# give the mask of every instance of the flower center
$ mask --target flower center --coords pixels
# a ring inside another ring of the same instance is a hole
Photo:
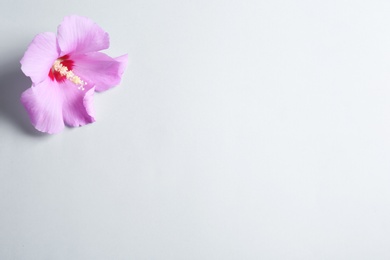
[[[79,76],[75,75],[73,71],[72,72],[73,65],[73,61],[68,59],[69,58],[66,54],[65,56],[61,57],[56,60],[55,61],[52,67],[49,72],[49,76],[53,81],[55,80],[59,82],[65,81],[66,79],[77,85],[79,90],[85,90],[84,86],[87,85],[87,82],[83,81]]]

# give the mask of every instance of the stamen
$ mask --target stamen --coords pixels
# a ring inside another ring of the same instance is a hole
[[[65,76],[68,80],[72,82],[76,85],[78,85],[78,89],[83,91],[84,90],[85,90],[84,86],[88,84],[87,83],[80,79],[80,77],[74,74],[72,70],[69,70],[66,66],[62,65],[61,61],[60,60],[56,60],[53,65],[53,69],[58,72],[63,76]]]

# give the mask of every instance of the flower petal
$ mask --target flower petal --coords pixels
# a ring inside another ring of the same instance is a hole
[[[104,30],[91,20],[87,18],[79,16],[74,15],[65,17],[61,24],[59,25],[57,33],[58,42],[61,52],[61,56],[69,54],[87,53],[101,50],[109,48],[109,35]]]
[[[30,44],[21,61],[21,68],[25,75],[30,77],[34,85],[40,83],[48,77],[48,74],[55,60],[59,57],[59,53],[56,42],[56,37],[54,33],[46,32],[48,33],[42,33],[37,35]]]
[[[75,127],[85,125],[89,123],[95,122],[94,115],[93,103],[94,87],[89,84],[86,86],[84,91],[78,90],[76,85],[68,81],[64,81],[66,82],[60,84],[63,89],[64,100],[63,105],[63,115],[66,125]]]
[[[30,88],[22,93],[21,101],[29,115],[31,122],[37,130],[51,134],[57,133],[63,130],[65,121],[66,125],[73,126],[80,126],[94,122],[93,98],[94,88],[93,86],[86,86],[84,91],[78,90],[77,86],[70,81],[66,81],[59,83],[48,78],[46,80]]]
[[[48,76],[46,80],[30,88],[23,92],[21,97],[21,101],[28,113],[32,124],[33,124],[36,129],[42,132],[46,132],[52,134],[60,132],[64,127],[62,112],[62,107],[63,97],[62,92],[57,82],[52,81]]]
[[[88,81],[92,81],[95,85],[95,91],[104,91],[117,85],[120,83],[122,75],[127,65],[127,55],[120,56],[114,59],[105,54],[97,52],[92,52],[92,53],[73,55],[69,58],[74,61],[74,65],[73,69],[74,73],[80,76]]]

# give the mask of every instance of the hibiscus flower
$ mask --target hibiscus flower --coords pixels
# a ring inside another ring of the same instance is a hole
[[[56,35],[50,32],[38,34],[30,44],[21,61],[21,68],[25,75],[30,77],[32,81],[32,87],[22,93],[21,101],[29,115],[31,122],[37,130],[51,134],[60,132],[65,125],[75,127],[84,125],[95,121],[93,105],[93,96],[95,91],[104,91],[119,84],[127,63],[127,55],[114,58],[98,51],[109,48],[109,35],[95,23],[87,18],[73,15],[66,17],[58,27]]]

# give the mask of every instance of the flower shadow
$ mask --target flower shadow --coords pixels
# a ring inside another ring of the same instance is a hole
[[[27,113],[20,102],[20,97],[23,91],[31,86],[31,82],[29,78],[24,75],[20,68],[20,62],[19,64],[20,57],[15,57],[0,65],[0,121],[7,121],[19,131],[27,135],[38,137],[46,135],[36,130],[31,124]]]

